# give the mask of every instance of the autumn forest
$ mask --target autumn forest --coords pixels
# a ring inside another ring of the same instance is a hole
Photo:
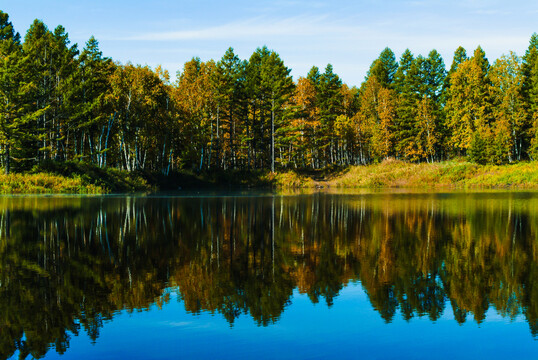
[[[347,166],[374,163],[389,158],[413,162],[435,162],[463,156],[476,163],[502,164],[537,158],[538,154],[538,34],[532,34],[527,52],[521,57],[511,52],[490,63],[481,47],[468,54],[463,47],[457,48],[449,69],[436,49],[425,56],[406,50],[398,60],[393,51],[386,47],[373,62],[363,83],[358,87],[347,86],[329,63],[323,70],[314,66],[305,76],[294,80],[279,54],[265,47],[257,48],[248,60],[241,60],[230,47],[220,59],[204,61],[194,58],[186,63],[174,80],[164,68],[119,63],[103,55],[95,38],[90,38],[82,49],[71,44],[66,30],[61,25],[50,31],[42,21],[35,20],[23,38],[15,31],[6,13],[0,12],[0,164],[5,173],[26,171],[45,161],[80,161],[100,167],[111,167],[130,171],[143,170],[166,174],[181,169],[204,171],[236,169],[318,169],[333,165]]]

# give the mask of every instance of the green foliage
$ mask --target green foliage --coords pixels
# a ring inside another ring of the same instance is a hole
[[[372,64],[369,70],[367,75],[367,79],[370,77],[376,77],[379,82],[380,82],[381,86],[386,87],[392,86],[393,81],[398,69],[398,63],[396,62],[396,58],[393,51],[387,47],[381,52],[379,57]]]
[[[19,34],[14,32],[11,22],[9,22],[7,14],[0,11],[0,149],[3,150],[2,162],[6,175],[10,172],[12,165],[12,157],[18,153],[21,148],[21,140],[28,137],[24,130],[25,125],[31,119],[25,111],[27,107],[24,97],[26,92],[24,80],[24,74],[21,70],[22,54]]]
[[[410,51],[406,49],[400,61],[400,66],[395,77],[395,88],[398,94],[397,115],[395,122],[395,143],[396,153],[405,159],[413,161],[420,161],[424,160],[433,161],[441,152],[438,145],[442,134],[440,130],[442,114],[440,99],[446,71],[442,57],[436,50],[432,50],[426,58],[420,55],[414,58]]]
[[[470,60],[462,46],[457,49],[448,73],[441,55],[434,49],[424,56],[405,50],[398,63],[392,50],[386,47],[373,62],[360,88],[347,86],[329,63],[323,71],[315,66],[295,83],[280,54],[264,46],[255,50],[248,60],[241,60],[230,47],[219,61],[194,58],[186,63],[174,82],[160,65],[154,69],[140,65],[116,63],[102,54],[97,39],[89,38],[81,52],[70,42],[67,30],[60,25],[51,31],[41,20],[34,20],[22,42],[5,13],[0,12],[0,167],[6,172],[23,172],[48,161],[76,161],[98,167],[165,175],[180,171],[198,174],[225,171],[271,170],[272,172],[365,164],[382,161],[391,157],[416,163],[440,161],[467,154],[472,161],[501,164],[536,158],[537,131],[535,122],[538,106],[538,36],[534,34],[523,59],[511,53],[490,64],[482,48],[478,46]]]
[[[479,132],[475,132],[472,137],[468,152],[470,161],[483,165],[487,163],[488,159],[487,143],[483,136]]]
[[[491,83],[491,89],[492,113],[495,120],[493,127],[494,136],[491,146],[495,148],[495,157],[492,162],[497,163],[511,162],[517,160],[521,160],[524,156],[523,149],[527,147],[530,140],[529,131],[532,127],[525,104],[524,89],[523,85],[524,81],[521,59],[513,53],[508,56],[504,56],[497,60],[491,68],[489,76]]]
[[[491,112],[490,81],[488,75],[489,65],[480,46],[475,52],[474,57],[461,63],[456,70],[450,77],[450,85],[447,96],[447,101],[445,109],[447,120],[447,126],[451,134],[450,142],[457,150],[459,154],[465,154],[469,148],[476,132],[481,132],[480,136],[489,131],[492,119]]]

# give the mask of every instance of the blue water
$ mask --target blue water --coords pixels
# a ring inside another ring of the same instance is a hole
[[[0,358],[90,359],[325,359],[329,358],[402,359],[452,359],[501,358],[538,359],[538,193],[527,192],[499,193],[421,194],[318,194],[295,196],[258,196],[116,197],[0,198]]]
[[[507,320],[496,313],[494,309],[488,310],[487,319],[481,326],[469,320],[463,325],[458,325],[449,307],[438,321],[432,322],[426,317],[419,317],[406,321],[396,316],[392,323],[386,324],[374,310],[360,284],[352,284],[343,289],[331,308],[324,304],[313,304],[306,296],[294,291],[292,302],[277,323],[266,327],[258,327],[249,316],[241,316],[232,327],[219,315],[204,313],[196,315],[186,312],[182,303],[175,296],[161,309],[153,305],[148,311],[120,312],[102,328],[99,341],[94,343],[85,335],[72,338],[69,350],[64,356],[49,351],[47,359],[117,359],[121,358],[140,359],[201,358],[214,359],[254,358],[259,359],[320,359],[335,358],[396,359],[406,358],[421,359],[452,359],[503,358],[536,359],[538,342],[533,340],[524,319]]]

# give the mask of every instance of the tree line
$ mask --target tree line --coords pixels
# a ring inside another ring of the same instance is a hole
[[[279,54],[265,47],[257,48],[248,60],[241,60],[230,47],[219,61],[194,58],[187,62],[174,81],[164,68],[118,63],[103,55],[95,38],[91,36],[82,50],[71,44],[65,28],[58,26],[52,32],[41,20],[35,20],[23,39],[14,29],[7,14],[0,11],[0,166],[6,172],[27,170],[46,161],[82,161],[101,167],[169,173],[181,169],[204,171],[239,169],[300,169],[367,164],[391,157],[412,162],[433,162],[464,156],[477,163],[507,163],[536,158],[538,154],[538,35],[533,33],[526,54],[521,57],[511,52],[490,64],[482,48],[478,47],[470,58],[463,47],[458,48],[448,72],[440,54],[434,49],[425,57],[405,50],[398,62],[393,51],[386,47],[374,61],[360,87],[348,87],[328,64],[323,71],[314,66],[307,75],[294,81]]]

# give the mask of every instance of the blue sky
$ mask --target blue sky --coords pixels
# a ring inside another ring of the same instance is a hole
[[[97,38],[105,55],[119,61],[155,66],[160,63],[173,74],[195,55],[206,61],[212,58],[218,60],[231,45],[239,56],[247,59],[257,47],[265,45],[279,53],[291,71],[295,79],[306,74],[313,64],[323,69],[330,62],[345,83],[358,86],[363,80],[368,68],[384,47],[389,46],[398,58],[407,47],[416,55],[428,53],[433,47],[441,53],[448,68],[452,60],[454,50],[462,44],[470,54],[480,44],[491,61],[512,50],[522,56],[532,33],[538,31],[538,1],[520,0],[434,0],[430,1],[362,0],[305,1],[301,0],[260,0],[220,1],[198,0],[154,1],[95,0],[86,2],[69,0],[1,0],[0,9],[8,13],[17,30],[23,35],[35,18],[41,19],[52,29],[60,24],[67,28],[71,41],[82,46],[92,34]]]

